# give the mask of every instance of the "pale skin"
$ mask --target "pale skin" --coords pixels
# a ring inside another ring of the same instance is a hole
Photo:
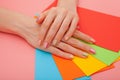
[[[40,31],[42,23],[41,25],[36,23],[36,20],[28,16],[11,11],[6,9],[0,8],[0,32],[11,33],[11,34],[15,34],[25,39],[29,44],[35,48],[37,48],[45,51],[50,52],[55,55],[62,57],[62,58],[71,59],[75,56],[74,55],[78,56],[82,58],[86,58],[89,52],[90,53],[94,53],[90,51],[95,49],[93,49],[93,48],[82,42],[78,40],[79,39],[84,40],[84,41],[89,42],[91,43],[91,39],[93,39],[94,41],[94,39],[87,35],[79,31],[75,30],[75,31],[72,36],[73,37],[71,37],[67,40],[62,40],[56,45],[55,46],[51,45],[47,48],[45,48],[39,44],[40,36],[41,32]],[[77,39],[75,38],[79,38]]]
[[[68,40],[74,33],[76,29],[79,18],[77,12],[77,10],[76,9],[78,0],[58,0],[58,3],[56,7],[52,7],[52,8],[47,10],[47,11],[42,12],[37,20],[38,23],[42,25],[41,26],[40,32],[43,33],[39,36],[41,36],[39,41],[41,45],[45,48],[46,48],[50,45],[55,45],[61,41],[59,40],[65,39],[63,40]],[[94,40],[91,40],[91,42],[94,42]]]

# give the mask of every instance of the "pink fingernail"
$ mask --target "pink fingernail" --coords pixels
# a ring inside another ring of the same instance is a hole
[[[48,47],[48,43],[46,42],[44,42],[43,47],[46,48]]]
[[[95,54],[96,52],[94,49],[90,49],[90,53],[91,52]]]

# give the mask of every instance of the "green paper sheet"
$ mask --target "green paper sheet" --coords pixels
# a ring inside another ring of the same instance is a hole
[[[101,47],[94,45],[90,44],[88,44],[96,50],[96,54],[92,55],[93,56],[99,60],[103,62],[108,65],[112,64],[120,55],[120,53],[119,53],[105,49]]]

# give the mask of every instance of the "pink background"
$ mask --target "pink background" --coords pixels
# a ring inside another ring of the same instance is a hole
[[[1,33],[0,33],[0,80],[34,80],[34,73],[35,49],[30,46],[26,42],[26,41],[21,38],[14,35],[7,34]],[[2,7],[17,11],[19,12],[30,16],[33,17],[36,12],[40,12],[45,9],[48,5],[52,3],[55,0],[0,0],[0,7]],[[79,5],[81,7],[85,8],[99,12],[105,13],[111,15],[120,17],[120,10],[119,3],[120,5],[120,0],[80,0]],[[120,80],[120,75],[119,77],[120,71],[120,62],[116,62],[118,63],[115,63],[115,68],[110,70],[105,71],[100,73],[98,73],[92,76],[92,80]]]

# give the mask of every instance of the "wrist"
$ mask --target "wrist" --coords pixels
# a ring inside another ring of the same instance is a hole
[[[76,13],[77,9],[76,11],[77,4],[77,0],[58,0],[58,4],[57,5],[58,7],[62,7],[67,9],[71,11],[75,11]]]

